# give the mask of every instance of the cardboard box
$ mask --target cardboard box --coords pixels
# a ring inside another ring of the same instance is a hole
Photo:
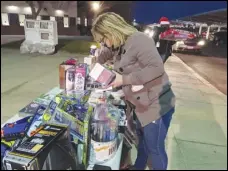
[[[76,65],[77,63],[77,59],[72,59],[74,58],[70,59],[64,62],[59,65],[59,83],[60,89],[65,89],[66,87],[66,70],[67,70],[72,67]]]
[[[38,129],[36,134],[26,140],[13,150],[7,153],[3,159],[3,163],[6,170],[76,170],[76,163],[71,162],[75,160],[75,154],[71,144],[69,140],[69,132],[67,127],[62,125],[49,124],[45,124]]]
[[[77,91],[84,91],[85,87],[85,81],[86,77],[87,65],[83,63],[80,63],[76,66],[75,71],[75,80],[74,89]]]
[[[90,76],[91,77],[96,81],[100,83],[104,86],[106,86],[110,84],[115,78],[115,74],[111,71],[102,66],[101,64],[97,63],[96,63],[94,67],[89,74]]]
[[[94,66],[96,62],[96,57],[91,55],[87,57],[84,57],[84,63],[88,65],[90,70],[92,70],[92,69]]]

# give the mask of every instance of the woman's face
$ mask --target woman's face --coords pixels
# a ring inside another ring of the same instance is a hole
[[[111,48],[113,44],[112,45],[112,41],[106,38],[105,37],[105,42],[104,42],[107,46],[107,47]]]
[[[106,46],[106,47],[111,48],[113,44],[112,45],[112,41],[108,39],[105,37],[104,37],[101,42],[102,43]]]

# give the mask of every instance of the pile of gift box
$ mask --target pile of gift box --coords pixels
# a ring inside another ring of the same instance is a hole
[[[6,123],[1,129],[1,150],[2,170],[22,170],[27,170],[44,169],[44,163],[40,164],[40,160],[44,161],[44,154],[49,153],[54,144],[58,144],[60,139],[64,139],[65,145],[71,142],[71,145],[67,151],[72,158],[77,157],[76,165],[80,165],[80,169],[86,169],[90,163],[101,163],[109,159],[114,155],[117,148],[117,136],[120,127],[126,127],[125,104],[121,98],[121,93],[109,91],[103,91],[103,87],[109,85],[116,75],[108,68],[96,63],[96,58],[93,50],[90,55],[84,58],[84,62],[80,63],[76,58],[70,58],[59,65],[59,86],[48,93],[42,95],[33,101],[28,105],[19,111],[19,116],[17,120],[10,123]],[[69,132],[69,137],[63,138],[66,132]],[[102,151],[102,146],[110,147]],[[63,169],[70,169],[67,164]],[[75,151],[75,154],[70,152]]]

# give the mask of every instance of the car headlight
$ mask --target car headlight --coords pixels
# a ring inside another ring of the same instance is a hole
[[[202,46],[206,45],[205,44],[205,41],[202,40],[198,42],[197,45]]]
[[[148,30],[147,28],[144,32],[145,34],[149,34],[150,32],[149,28]]]
[[[154,31],[152,31],[149,33],[149,37],[151,37],[152,38],[154,34]]]

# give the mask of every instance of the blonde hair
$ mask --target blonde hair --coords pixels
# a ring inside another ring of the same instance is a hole
[[[125,43],[126,39],[134,33],[138,31],[138,30],[129,24],[119,15],[115,13],[111,12],[107,12],[98,16],[93,22],[91,31],[94,38],[96,42],[101,42],[103,38],[106,38],[112,41],[114,48],[116,48]]]

